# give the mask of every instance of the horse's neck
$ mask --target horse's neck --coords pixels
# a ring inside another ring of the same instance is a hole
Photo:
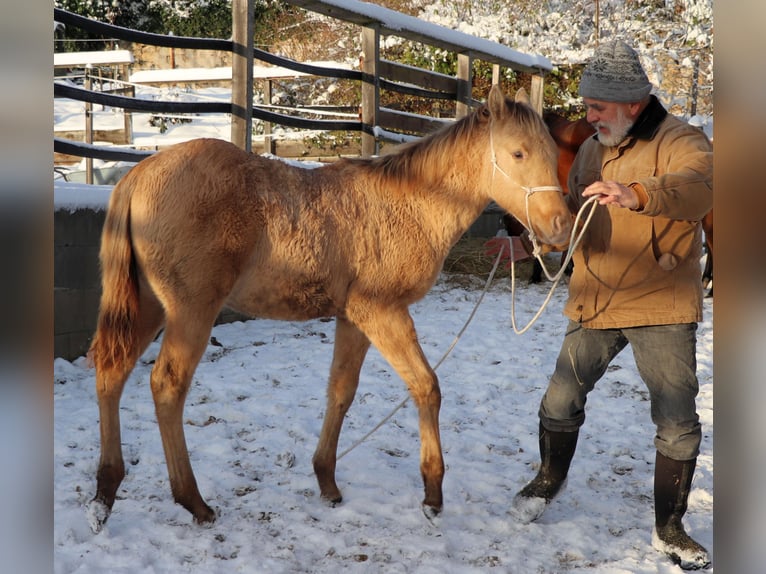
[[[432,175],[420,185],[413,198],[419,205],[425,229],[434,240],[448,248],[452,246],[477,218],[489,202],[488,195],[480,191],[486,186],[482,180],[487,178],[488,171],[477,150],[464,149],[448,154],[443,154],[438,165],[431,166],[426,172]]]

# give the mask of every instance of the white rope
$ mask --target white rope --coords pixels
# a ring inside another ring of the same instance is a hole
[[[553,282],[546,298],[539,309],[529,322],[521,330],[517,326],[515,312],[515,261],[512,237],[509,236],[509,240],[511,259],[511,321],[515,333],[520,335],[526,332],[540,317],[550,301],[554,291],[565,272],[567,266],[571,260],[575,249],[580,243],[595,212],[597,197],[591,197],[582,205],[575,218],[570,235],[570,241],[565,258],[559,270],[555,275],[551,276],[544,263],[542,256],[539,252],[535,255],[548,279]],[[592,203],[590,212],[578,235],[577,226],[587,205]]]
[[[433,368],[435,372],[445,360],[455,347],[462,336],[473,319],[489,288],[499,265],[503,251],[502,247],[498,254],[482,292],[467,320],[441,358]],[[337,456],[337,460],[339,460],[354,449],[364,442],[387,422],[408,402],[410,396],[408,395],[385,417],[370,431]]]
[[[515,319],[515,277],[514,250],[511,237],[509,238],[511,262],[512,302],[512,323],[515,333],[520,334],[526,332],[542,313],[550,300],[554,290],[563,274],[565,268],[571,259],[575,247],[580,243],[595,210],[595,198],[591,198],[582,205],[575,219],[570,236],[570,244],[565,261],[558,273],[547,297],[540,309],[529,323],[521,330],[517,329]],[[481,294],[467,320],[451,344],[433,368],[435,372],[452,351],[473,319],[489,288],[499,265],[505,248],[501,247]],[[529,215],[528,202],[531,195],[539,191],[552,191],[561,192],[561,186],[544,186],[530,187],[520,186],[526,193],[525,204],[528,226],[536,254],[548,278],[552,280],[543,262],[529,222]],[[394,416],[410,399],[409,394],[386,416],[371,430],[339,454],[335,460],[339,460],[364,442]],[[495,171],[499,171],[507,178],[512,181],[511,177],[498,165],[494,148],[491,129],[490,138],[491,161],[493,168],[493,180]],[[584,209],[590,203],[594,203],[591,211],[579,235],[575,238],[577,225]]]

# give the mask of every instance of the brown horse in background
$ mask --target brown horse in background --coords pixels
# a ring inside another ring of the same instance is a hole
[[[543,113],[544,120],[549,129],[551,134],[559,149],[558,166],[558,178],[564,193],[568,194],[568,175],[579,148],[586,139],[596,132],[584,117],[572,121],[551,111]],[[702,220],[706,253],[705,267],[702,275],[703,287],[711,286],[713,280],[713,211],[711,210]],[[520,235],[525,227],[511,215],[505,214],[502,220],[505,228],[509,235]],[[542,267],[537,259],[533,259],[533,268],[529,283],[539,283],[542,279]],[[713,286],[708,290],[707,297],[713,297]]]
[[[530,106],[509,100],[494,85],[487,103],[471,114],[433,134],[383,157],[341,160],[312,170],[248,153],[223,140],[201,139],[179,144],[140,162],[112,190],[101,244],[102,292],[97,330],[89,353],[95,365],[100,421],[101,454],[97,475],[97,492],[90,506],[91,527],[98,532],[109,516],[125,471],[121,445],[119,404],[124,384],[140,355],[164,326],[162,344],[151,373],[151,387],[174,500],[188,510],[198,524],[215,521],[215,513],[200,496],[190,462],[183,430],[184,403],[194,371],[208,343],[213,323],[224,305],[254,317],[291,320],[336,316],[335,344],[329,379],[325,417],[313,461],[322,499],[334,504],[343,500],[335,479],[338,441],[343,419],[356,394],[361,367],[372,343],[406,383],[418,411],[421,444],[420,467],[425,493],[423,509],[429,519],[442,511],[444,466],[439,430],[440,391],[437,377],[421,349],[408,306],[425,296],[434,283],[450,250],[491,200],[519,218],[529,220],[542,241],[553,244],[565,241],[571,229],[571,216],[558,186],[555,144],[539,115]]]

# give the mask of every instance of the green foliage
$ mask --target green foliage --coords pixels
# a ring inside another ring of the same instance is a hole
[[[231,16],[231,0],[55,0],[56,7],[100,21],[131,29],[158,34],[172,33],[181,36],[213,38],[227,38],[231,36],[232,29]],[[67,26],[55,48],[58,51],[102,50],[111,46],[115,42],[103,37],[94,37],[91,33],[73,26]],[[256,4],[256,9],[263,4],[274,4],[265,0],[259,0]]]
[[[279,0],[257,0],[255,4],[254,17],[254,36],[256,46],[261,46],[265,49],[277,42],[284,40],[295,32],[295,26],[304,21],[305,17],[302,11]]]
[[[232,25],[231,4],[230,0],[207,0],[207,2],[193,2],[186,13],[172,12],[166,13],[163,25],[165,31],[172,31],[175,35],[182,36],[213,38],[229,38],[232,33]]]

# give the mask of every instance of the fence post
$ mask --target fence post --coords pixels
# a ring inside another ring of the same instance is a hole
[[[380,35],[379,26],[364,27],[362,31],[362,39],[363,55],[361,64],[362,72],[364,76],[361,87],[362,93],[362,123],[374,127],[378,125],[379,97],[379,45]],[[362,132],[362,156],[377,155],[379,150],[376,138],[366,132]]]
[[[544,78],[542,74],[535,74],[531,76],[530,97],[530,104],[541,116],[543,112]]]
[[[133,144],[132,116],[132,112],[129,110],[123,109],[124,128],[126,144]],[[125,82],[129,82],[129,68],[127,64],[120,65],[121,75],[122,82],[125,86]],[[130,97],[135,97],[135,86],[129,84],[127,91],[127,95]]]
[[[253,64],[254,0],[232,0],[232,34],[233,42],[232,65],[232,109],[231,142],[249,152],[252,150],[252,117],[253,95]]]
[[[272,122],[268,121],[263,121],[264,131],[264,151],[276,156],[276,143],[272,131]],[[271,78],[267,78],[265,83],[264,94],[264,101],[266,105],[271,105],[273,92],[273,82]]]
[[[457,78],[458,84],[457,89],[456,120],[468,115],[470,109],[470,103],[472,99],[472,58],[469,54],[458,53],[457,70]]]
[[[93,114],[91,102],[85,102],[85,130],[84,137],[87,144],[93,144]],[[93,157],[85,157],[86,184],[93,184]],[[84,76],[84,89],[88,91],[92,90],[92,66],[89,62],[85,67]]]

